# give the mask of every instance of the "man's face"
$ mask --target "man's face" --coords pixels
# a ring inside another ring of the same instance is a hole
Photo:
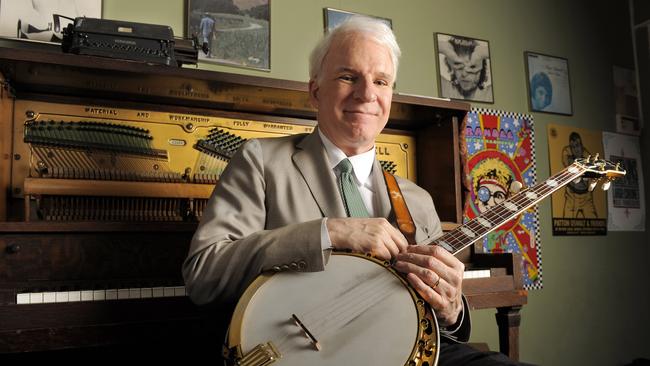
[[[478,86],[481,72],[483,68],[483,59],[473,58],[469,56],[460,56],[456,55],[456,56],[447,60],[457,81],[459,86],[463,91],[468,92],[474,91]]]
[[[350,156],[369,151],[374,145],[374,141],[386,124],[389,116],[395,77],[390,52],[387,48],[362,35],[348,35],[334,39],[327,54],[324,59],[317,80],[310,80],[310,100],[318,110],[318,121],[319,129],[337,146]]]
[[[491,183],[482,183],[476,193],[478,204],[479,212],[483,213],[487,211],[492,207],[497,205],[503,202],[507,198],[507,194],[505,190],[498,185]]]
[[[533,104],[534,104],[535,109],[542,109],[545,105],[547,94],[546,89],[543,87],[537,87],[534,92]]]
[[[570,139],[570,145],[571,151],[574,156],[574,157],[579,158],[583,156],[583,147],[580,138]]]

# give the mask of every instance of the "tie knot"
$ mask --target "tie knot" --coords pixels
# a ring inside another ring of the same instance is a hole
[[[344,159],[337,165],[337,169],[342,173],[351,173],[353,169],[351,162],[350,163],[349,159]]]

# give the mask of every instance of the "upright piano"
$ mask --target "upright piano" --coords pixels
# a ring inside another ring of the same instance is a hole
[[[231,307],[199,309],[186,296],[180,269],[203,209],[231,154],[248,138],[276,136],[313,131],[317,114],[309,102],[306,83],[61,53],[58,46],[0,39],[0,299],[0,352],[6,353],[88,349],[179,349],[201,345],[219,355]],[[431,193],[446,231],[461,224],[466,191],[462,126],[470,105],[460,102],[398,94],[393,99],[389,124],[378,140],[377,153],[383,168],[412,180]],[[485,254],[477,245],[460,254],[468,269],[463,288],[473,309],[496,308],[501,351],[517,360],[519,311],[527,300],[527,292],[523,289],[520,270],[521,259],[511,254]]]

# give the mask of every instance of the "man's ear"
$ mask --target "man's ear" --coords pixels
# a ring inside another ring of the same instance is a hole
[[[309,84],[309,98],[311,103],[314,108],[318,109],[319,102],[318,95],[319,90],[319,86],[316,80],[314,79],[310,79]]]

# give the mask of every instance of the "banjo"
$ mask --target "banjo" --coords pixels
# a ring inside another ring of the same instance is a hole
[[[282,272],[262,274],[251,283],[238,302],[231,320],[224,350],[227,365],[260,366],[275,363],[288,366],[305,365],[379,364],[384,365],[436,365],[438,361],[440,336],[436,317],[429,305],[411,288],[403,276],[393,269],[390,262],[379,260],[369,255],[334,252],[324,271],[311,273]],[[603,190],[608,189],[613,179],[626,175],[619,165],[600,159],[591,157],[578,159],[565,169],[533,187],[524,189],[481,215],[446,233],[431,243],[442,247],[454,255],[570,182],[585,178],[590,180],[590,191],[601,181]]]

